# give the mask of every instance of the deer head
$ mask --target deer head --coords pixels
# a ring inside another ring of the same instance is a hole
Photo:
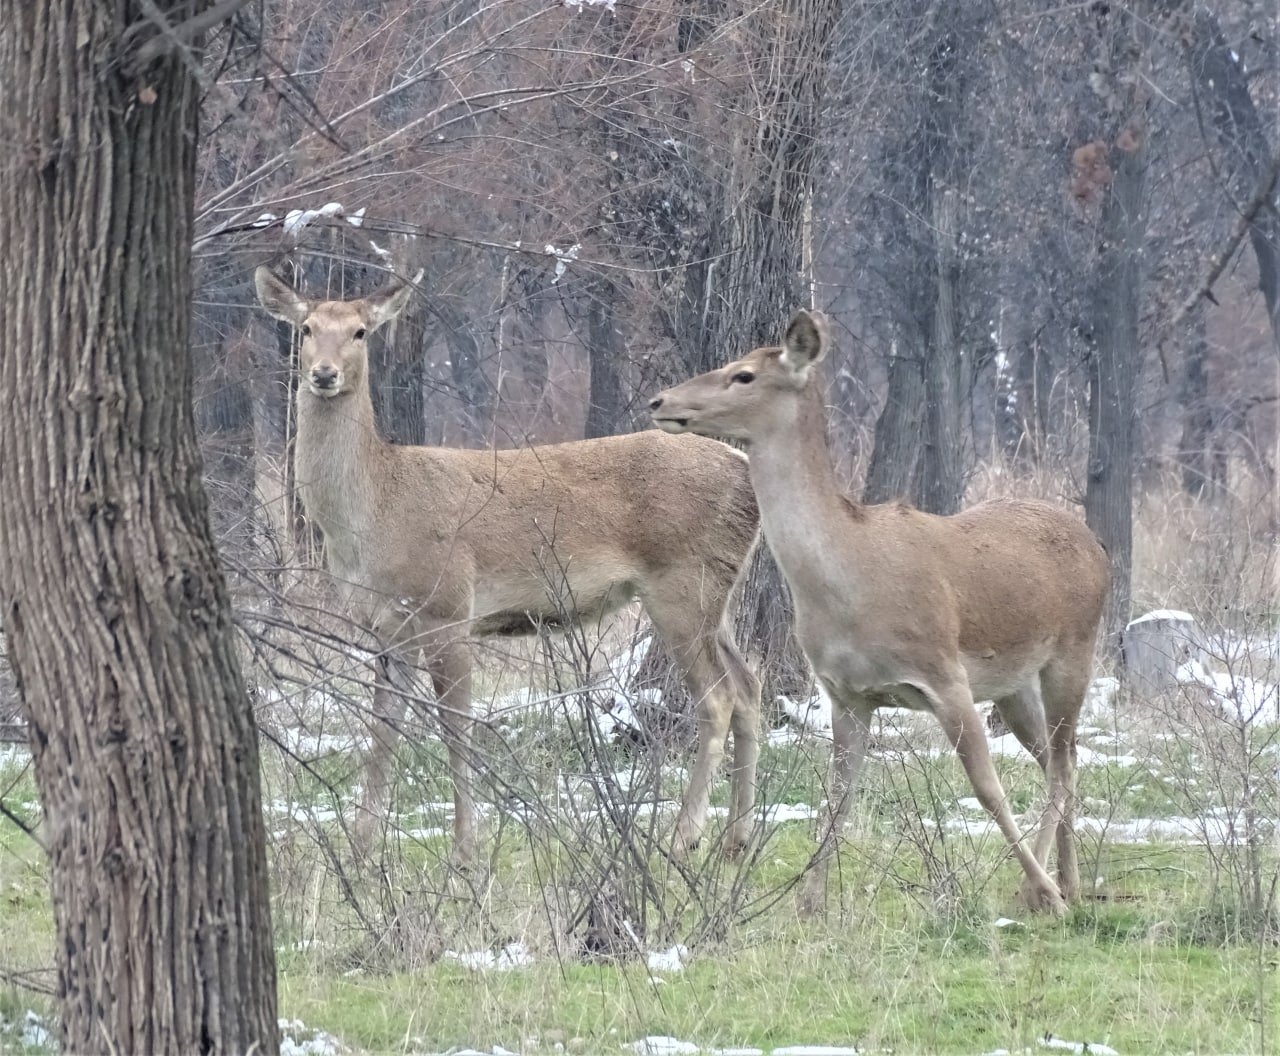
[[[400,314],[423,274],[421,270],[408,282],[396,278],[380,292],[356,301],[310,301],[264,266],[255,271],[255,284],[260,302],[271,316],[291,324],[300,331],[302,341],[299,356],[299,370],[311,394],[322,399],[334,398],[357,391],[367,383],[367,337]]]
[[[748,442],[764,438],[777,430],[793,428],[813,368],[825,355],[829,344],[828,325],[822,313],[799,310],[791,320],[781,347],[760,348],[720,369],[699,375],[656,396],[650,403],[651,417],[660,428],[671,433],[687,432]]]

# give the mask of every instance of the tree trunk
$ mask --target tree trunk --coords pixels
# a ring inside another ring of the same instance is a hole
[[[190,71],[191,54],[167,51],[134,72],[136,50],[157,37],[146,10],[179,24],[203,5],[69,0],[44,4],[0,2],[0,103],[13,145],[0,189],[0,236],[8,254],[0,275],[0,383],[15,399],[0,420],[0,594],[9,649],[24,701],[51,862],[62,1052],[276,1052],[275,981],[255,726],[237,663],[225,585],[216,565],[192,417],[192,377],[187,343],[192,292],[190,258],[198,86]]]
[[[831,49],[841,10],[840,0],[787,0],[744,16],[731,15],[718,0],[705,0],[680,23],[682,45],[692,49],[719,18],[736,17],[735,32],[755,37],[760,75],[748,126],[734,130],[726,171],[700,181],[698,190],[705,197],[690,214],[706,217],[704,238],[689,252],[690,264],[677,273],[678,307],[672,318],[674,340],[684,359],[676,369],[678,377],[711,369],[758,346],[778,343],[793,311],[806,302],[802,279],[805,205],[812,191],[819,112],[825,94]],[[791,633],[791,600],[783,579],[766,547],[761,547],[745,586],[740,623],[760,657],[767,701],[781,692],[807,694],[810,684],[808,666]],[[703,158],[706,171],[714,172],[720,158]]]
[[[962,377],[962,353],[958,338],[956,289],[959,277],[959,264],[957,252],[957,191],[949,188],[934,193],[934,236],[937,248],[936,296],[929,353],[925,366],[925,439],[917,497],[918,508],[937,514],[950,514],[959,510],[963,489],[962,462],[962,401],[967,394]]]
[[[1194,11],[1187,0],[1174,4],[1191,23],[1181,35],[1198,103],[1207,106],[1217,138],[1227,155],[1224,167],[1238,207],[1250,200],[1264,179],[1274,156],[1260,115],[1251,96],[1244,71],[1222,32],[1216,14],[1203,8]],[[1280,216],[1274,207],[1259,209],[1248,230],[1257,263],[1260,288],[1263,294],[1276,348],[1280,351]]]
[[[876,423],[874,444],[863,492],[863,502],[880,503],[909,498],[920,448],[919,439],[925,388],[921,357],[913,349],[904,355],[896,341],[890,359],[886,400]]]
[[[959,196],[956,191],[970,148],[961,128],[972,57],[991,18],[986,5],[972,4],[957,17],[950,4],[930,4],[923,17],[922,35],[932,39],[922,76],[898,120],[910,132],[890,170],[900,171],[889,197],[894,201],[888,241],[896,250],[894,296],[898,347],[889,367],[888,399],[877,422],[875,442],[864,491],[864,502],[879,502],[908,497],[930,512],[949,513],[958,508],[963,487],[962,402],[969,394],[963,378],[958,319],[958,292],[962,269],[957,251]]]
[[[599,280],[588,283],[583,295],[587,302],[587,335],[590,370],[589,396],[584,435],[589,438],[614,435],[624,424],[626,413],[622,370],[625,360],[622,338],[615,315],[615,305],[620,295],[611,281]]]
[[[392,443],[407,445],[424,445],[426,440],[425,379],[425,313],[418,303],[404,314],[374,340],[370,358],[371,394],[377,426],[386,440]]]
[[[1106,193],[1099,228],[1103,240],[1098,255],[1094,301],[1098,330],[1089,363],[1090,395],[1089,461],[1085,503],[1086,521],[1109,553],[1113,576],[1111,600],[1105,619],[1108,648],[1114,649],[1128,618],[1131,598],[1132,541],[1132,495],[1135,453],[1135,411],[1140,370],[1139,313],[1143,280],[1142,257],[1146,231],[1148,202],[1146,176],[1148,151],[1145,127],[1138,127],[1134,150],[1113,149],[1111,163],[1115,176]]]
[[[1192,335],[1185,352],[1183,376],[1180,395],[1183,415],[1181,437],[1178,453],[1183,491],[1195,498],[1211,497],[1214,485],[1210,451],[1212,420],[1206,362],[1208,351],[1203,313],[1197,313],[1194,318]]]

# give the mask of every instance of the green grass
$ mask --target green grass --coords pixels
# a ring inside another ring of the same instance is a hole
[[[895,1052],[976,1052],[1028,1046],[1047,1031],[1075,1040],[1104,1041],[1122,1052],[1261,1052],[1263,1004],[1275,979],[1252,948],[1209,949],[1137,937],[1117,942],[1107,909],[1086,911],[1064,925],[1033,921],[1028,927],[955,936],[925,935],[907,925],[854,917],[818,927],[787,920],[767,932],[738,935],[727,947],[702,954],[685,972],[654,984],[643,967],[545,963],[509,973],[470,973],[452,964],[438,964],[418,973],[344,978],[309,970],[285,970],[281,977],[282,1013],[339,1033],[351,1044],[373,1051],[400,1051],[424,1045],[430,1050],[470,1044],[526,1048],[530,1038],[583,1038],[588,1051],[602,1051],[648,1034],[667,1034],[709,1045],[855,1044]]]
[[[1061,922],[1029,918],[1013,900],[1019,877],[997,840],[942,833],[918,823],[921,806],[971,794],[954,758],[921,756],[870,762],[856,828],[835,870],[827,914],[801,921],[786,887],[813,849],[807,824],[778,825],[745,876],[706,853],[695,859],[696,889],[661,857],[671,818],[656,826],[647,854],[658,892],[647,902],[648,948],[703,935],[685,972],[652,978],[641,963],[586,963],[578,954],[582,929],[569,919],[598,886],[622,883],[634,870],[609,873],[614,844],[607,828],[572,834],[539,821],[530,831],[489,818],[483,829],[490,870],[469,885],[446,875],[447,837],[405,840],[379,870],[344,861],[373,928],[362,927],[314,842],[317,831],[336,836],[337,824],[273,817],[270,822],[281,1016],[336,1035],[356,1052],[438,1051],[468,1045],[550,1053],[556,1042],[586,1052],[615,1052],[644,1035],[669,1034],[708,1047],[854,1043],[875,1051],[976,1053],[1033,1048],[1046,1031],[1071,1040],[1106,1043],[1123,1054],[1261,1052],[1276,1038],[1277,947],[1257,942],[1209,854],[1188,845],[1115,846],[1083,837],[1081,871],[1092,897]],[[51,964],[53,936],[45,862],[33,843],[6,819],[0,829],[0,968],[27,969]],[[1080,794],[1097,799],[1117,818],[1169,814],[1185,808],[1144,767],[1106,766],[1083,771]],[[822,759],[807,748],[767,747],[761,762],[765,802],[820,802]],[[308,775],[285,777],[267,755],[267,797],[321,810],[349,798],[350,760],[325,759]],[[403,766],[406,828],[448,824],[413,804],[449,798],[438,745],[426,744]],[[472,972],[443,956],[444,950],[494,949],[516,937],[528,944],[536,963],[510,972]],[[1035,767],[1006,759],[1000,769],[1014,802],[1025,807],[1042,786]],[[11,1022],[29,1008],[48,1013],[47,1001],[0,985],[0,1014]],[[35,799],[28,774],[0,772],[9,805]],[[725,927],[703,928],[707,914],[747,904]],[[676,797],[681,780],[662,775],[662,795]],[[13,1032],[0,1036],[0,1051],[19,1051]],[[608,763],[624,771],[634,762],[619,752]],[[548,744],[546,758],[567,758],[562,745]],[[1001,915],[1023,922],[1019,927],[995,928]],[[729,894],[733,883],[746,884],[742,899]]]

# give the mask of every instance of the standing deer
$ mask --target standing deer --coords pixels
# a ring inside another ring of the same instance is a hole
[[[681,670],[698,709],[698,751],[676,825],[674,854],[688,853],[703,833],[711,787],[731,730],[734,744],[727,854],[739,850],[749,838],[757,765],[760,685],[733,643],[725,611],[757,538],[758,517],[744,456],[726,445],[701,438],[676,439],[655,431],[503,452],[389,445],[376,429],[369,387],[367,339],[402,311],[421,275],[355,302],[308,300],[263,266],[255,274],[258,297],[269,314],[300,329],[295,475],[306,512],[322,528],[329,567],[357,621],[372,631],[383,646],[374,692],[374,712],[357,841],[367,846],[389,788],[394,748],[414,662],[423,653],[437,698],[454,790],[454,859],[463,864],[475,858],[475,816],[469,755],[472,661],[465,635],[516,635],[567,620],[594,621],[638,597]]]
[[[764,534],[794,595],[798,639],[833,702],[833,754],[828,816],[801,904],[810,911],[824,902],[829,860],[845,823],[866,751],[871,712],[892,703],[933,713],[955,748],[978,798],[1010,842],[1026,876],[1020,894],[1027,906],[1059,913],[1078,895],[1078,869],[1073,829],[1076,724],[1090,678],[1095,640],[1109,586],[1109,561],[1091,532],[1077,518],[1044,503],[1009,500],[988,501],[950,517],[933,516],[901,503],[865,507],[840,493],[827,447],[821,386],[816,369],[830,342],[823,315],[801,311],[792,319],[781,348],[764,348],[658,395],[650,404],[653,419],[662,429],[745,441]],[[1004,720],[1045,772],[1050,794],[1033,849],[1025,847],[993,764],[975,699],[993,698]],[[1049,849],[1056,833],[1058,884],[1046,872]]]

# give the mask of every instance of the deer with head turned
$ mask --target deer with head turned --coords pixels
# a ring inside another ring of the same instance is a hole
[[[1025,875],[1020,897],[1030,908],[1061,913],[1080,888],[1073,825],[1077,720],[1090,679],[1095,641],[1109,586],[1109,564],[1101,546],[1080,519],[1040,501],[991,500],[949,517],[929,515],[903,503],[863,506],[840,493],[826,443],[826,416],[817,366],[829,348],[828,328],[822,313],[801,311],[792,319],[781,347],[756,349],[743,358],[659,394],[650,404],[652,418],[663,430],[744,441],[764,535],[794,596],[797,637],[833,703],[833,759],[828,811],[810,877],[802,891],[802,909],[813,910],[824,902],[829,860],[842,831],[866,752],[871,715],[878,706],[897,705],[932,712],[955,748],[978,798],[1008,839]],[[993,765],[975,699],[993,699],[1002,717],[1046,774],[1049,794],[1033,846],[1025,845]],[[1057,847],[1057,883],[1046,870],[1052,842]]]
[[[725,837],[725,852],[737,852],[749,839],[758,753],[759,683],[732,642],[726,609],[757,539],[758,517],[743,455],[724,444],[698,437],[675,438],[656,431],[540,447],[487,451],[391,445],[375,426],[369,383],[367,339],[401,312],[421,275],[357,301],[307,299],[263,266],[254,275],[259,299],[268,313],[300,331],[295,478],[308,515],[322,529],[328,565],[357,621],[374,633],[383,647],[375,684],[371,746],[364,767],[364,803],[356,827],[357,842],[367,846],[389,790],[393,754],[414,663],[422,656],[435,690],[454,789],[454,859],[465,864],[476,855],[470,748],[472,658],[465,636],[519,634],[571,620],[592,622],[638,597],[683,674],[697,708],[699,747],[677,820],[673,851],[679,856],[695,846],[704,830],[710,792],[730,731],[733,736],[730,821]]]

